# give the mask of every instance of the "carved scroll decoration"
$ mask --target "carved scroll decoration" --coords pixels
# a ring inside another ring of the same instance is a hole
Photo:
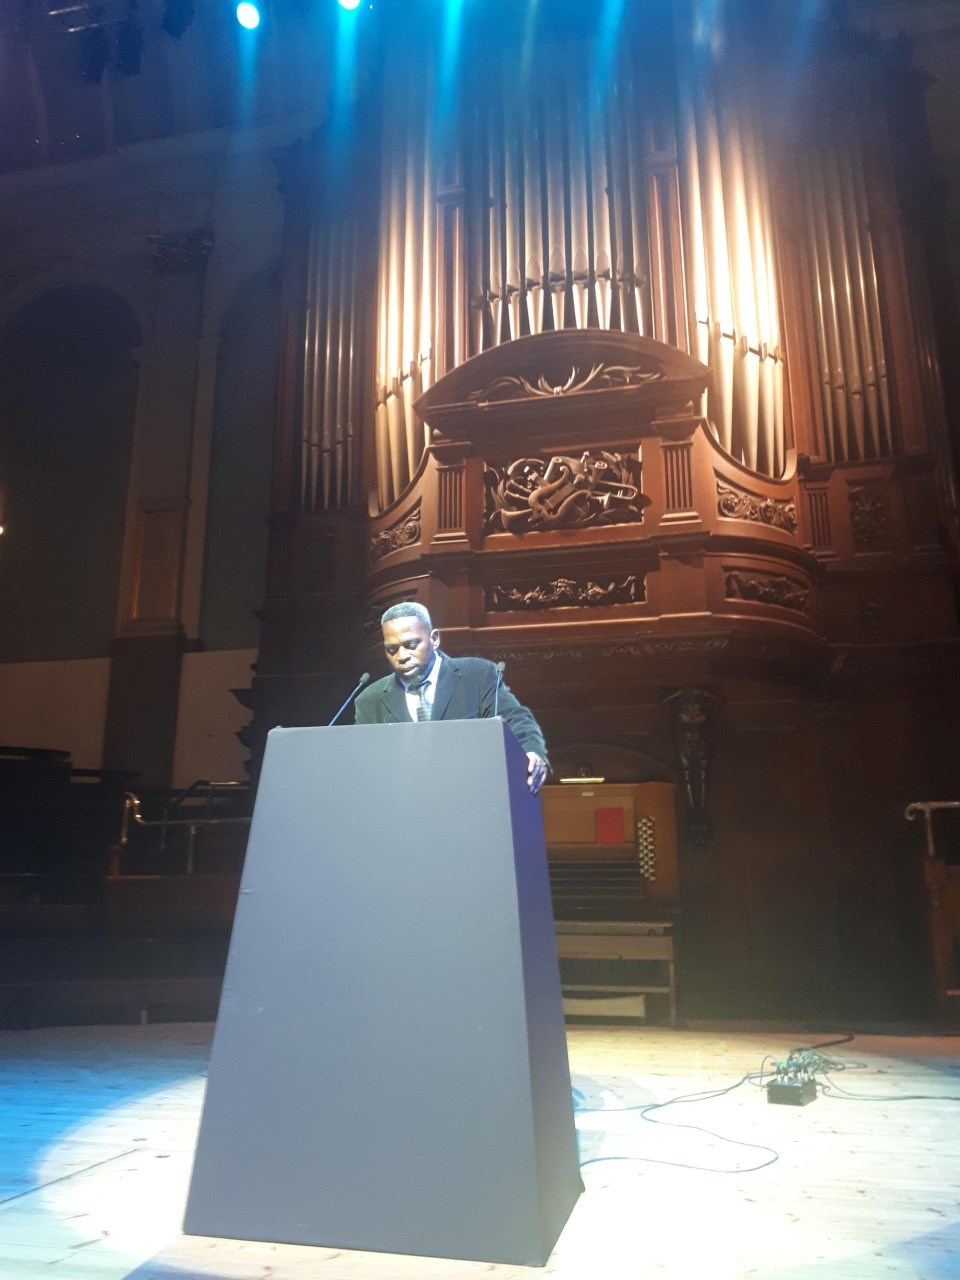
[[[590,390],[638,387],[664,378],[663,371],[657,368],[645,369],[639,366],[608,366],[598,362],[584,376],[576,366],[571,367],[570,375],[563,384],[552,384],[545,374],[541,374],[535,385],[522,375],[511,375],[498,378],[487,387],[471,393],[470,399],[480,405],[521,398],[534,399],[576,395]]]
[[[580,581],[562,578],[526,589],[496,585],[488,589],[486,608],[491,611],[534,611],[546,609],[574,607],[598,607],[636,603],[645,600],[644,582],[635,575],[630,575],[621,582],[611,581],[604,585],[593,580]]]
[[[863,486],[850,489],[849,500],[854,546],[857,551],[881,551],[887,548],[887,539],[886,517],[881,492],[874,487]]]
[[[412,546],[419,542],[421,537],[421,502],[419,499],[415,505],[391,526],[379,532],[371,539],[370,548],[371,561],[375,561],[392,552]]]
[[[486,473],[487,495],[487,515],[485,532],[507,531],[515,533],[562,528],[580,528],[642,521],[642,512],[651,500],[640,493],[639,462],[624,455],[602,451],[594,454],[584,453],[579,457],[555,456],[550,459],[522,458],[503,468],[489,468]]]
[[[796,504],[794,500],[776,500],[755,495],[723,481],[718,476],[718,514],[725,518],[746,520],[781,529],[791,534],[795,533],[797,526]]]
[[[783,575],[761,575],[731,572],[726,575],[726,598],[736,598],[753,602],[778,606],[806,614],[809,609],[809,591],[793,579]]]

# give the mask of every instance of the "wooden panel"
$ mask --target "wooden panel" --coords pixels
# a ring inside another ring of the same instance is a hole
[[[181,548],[182,509],[177,505],[141,510],[135,583],[131,608],[131,619],[135,621],[170,621],[176,619],[176,604]]]
[[[673,940],[671,935],[654,936],[613,933],[566,933],[561,925],[557,932],[558,955],[562,958],[612,959],[619,960],[673,960]]]
[[[136,933],[140,930],[172,933],[199,930],[230,931],[239,891],[240,874],[198,875],[142,876],[120,876],[106,879],[104,883],[104,926],[108,932]]]
[[[577,844],[591,845],[596,844],[597,810],[623,808],[625,833],[632,832],[634,824],[634,788],[630,786],[611,786],[605,784],[597,787],[561,786],[548,788],[543,793],[544,834],[547,844],[560,846]]]

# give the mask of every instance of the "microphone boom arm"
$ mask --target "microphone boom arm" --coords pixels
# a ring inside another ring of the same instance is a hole
[[[361,676],[356,686],[352,691],[339,709],[329,723],[327,727],[332,727],[336,724],[340,717],[356,696],[369,681],[371,677],[369,672],[364,672]]]
[[[497,674],[494,698],[493,718],[497,718],[498,714],[498,705],[500,688],[503,682],[505,667],[505,662],[503,660],[496,662],[496,670]]]

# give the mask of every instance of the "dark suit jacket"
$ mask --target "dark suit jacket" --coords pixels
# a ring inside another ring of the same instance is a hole
[[[505,684],[500,685],[499,696],[495,697],[498,672],[494,663],[478,658],[454,658],[443,654],[432,711],[432,720],[491,718],[494,714],[494,705],[525,751],[532,752],[547,760],[546,746],[539,726],[530,711],[519,702]],[[410,717],[403,688],[396,676],[392,673],[363,690],[355,702],[355,723],[410,723]]]

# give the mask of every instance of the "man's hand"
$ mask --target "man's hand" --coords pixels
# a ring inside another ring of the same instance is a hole
[[[534,752],[527,752],[528,764],[528,787],[532,794],[537,795],[547,778],[548,767],[545,761]]]

